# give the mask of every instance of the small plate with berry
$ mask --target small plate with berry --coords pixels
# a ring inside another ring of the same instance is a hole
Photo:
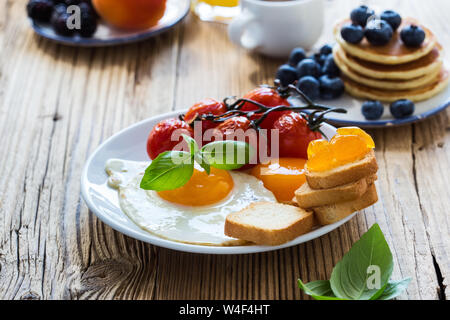
[[[306,95],[310,100],[320,104],[325,102],[339,108],[345,108],[347,113],[334,113],[324,116],[329,122],[339,126],[346,125],[365,127],[381,127],[402,125],[423,120],[444,110],[450,105],[449,72],[442,56],[442,48],[432,32],[412,18],[403,18],[394,10],[385,10],[378,15],[366,6],[360,6],[352,11],[349,18],[337,23],[334,29],[336,44],[325,44],[317,52],[309,55],[301,48],[296,48],[291,52],[288,62],[278,68],[275,77],[281,87],[294,86]],[[295,98],[289,98],[290,104],[297,105],[302,102]]]
[[[119,45],[141,41],[158,35],[170,29],[182,21],[188,14],[190,7],[190,0],[152,0],[145,2],[134,0],[112,3],[106,0],[30,0],[27,5],[27,13],[35,32],[45,38],[66,45],[88,47],[97,47]]]

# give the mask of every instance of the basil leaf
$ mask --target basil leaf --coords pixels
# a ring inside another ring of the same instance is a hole
[[[404,278],[406,279],[395,281],[389,281],[383,293],[379,296],[377,300],[389,300],[394,298],[400,295],[408,286],[411,280],[411,278]]]
[[[319,280],[310,282],[305,284],[299,279],[298,280],[298,285],[300,289],[301,289],[307,294],[313,297],[314,299],[319,300],[342,300],[344,299],[337,298],[333,293],[331,289],[330,282],[329,280]]]
[[[189,148],[191,156],[192,156],[199,151],[199,148],[197,142],[191,137],[185,134],[182,134],[183,139],[188,143]]]
[[[210,174],[210,165],[201,152],[197,152],[194,156],[194,160],[203,168],[208,175]]]
[[[333,293],[338,297],[343,299],[360,300],[364,300],[375,299],[382,294],[392,273],[393,267],[393,258],[390,249],[378,224],[374,224],[352,247],[337,264],[332,271],[330,282]],[[369,288],[369,281],[375,280],[375,282],[371,282],[370,285],[375,285],[375,288]],[[374,269],[374,273],[369,273],[370,268]]]
[[[189,152],[179,151],[167,151],[158,155],[158,157],[154,159],[146,170],[140,184],[140,187],[145,190],[152,190],[159,191],[172,190],[180,187],[187,183],[192,176],[194,167],[192,157]]]
[[[238,169],[248,163],[254,152],[253,148],[246,142],[229,140],[224,140],[220,141],[216,141],[208,144],[204,146],[201,150],[203,156],[211,166],[220,169],[227,170],[231,170]]]

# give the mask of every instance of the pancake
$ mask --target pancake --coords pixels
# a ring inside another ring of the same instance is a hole
[[[416,88],[430,84],[435,81],[436,78],[440,72],[440,67],[422,76],[416,78],[403,80],[391,79],[377,79],[368,77],[359,73],[348,66],[344,63],[339,55],[335,55],[334,59],[343,74],[350,79],[356,82],[370,87],[382,89],[387,90],[401,90],[412,89]]]
[[[343,25],[351,22],[351,19],[346,19],[336,24],[333,31],[335,37],[337,41],[347,53],[364,60],[382,64],[387,64],[392,65],[405,63],[416,60],[428,54],[436,45],[436,37],[429,29],[418,23],[415,19],[409,18],[404,18],[401,25],[393,35],[392,39],[388,44],[381,46],[376,46],[372,45],[364,38],[361,43],[355,45],[347,42],[341,37],[340,30]],[[414,24],[419,25],[422,27],[426,34],[425,40],[419,48],[411,48],[404,45],[400,38],[400,31],[405,25]]]
[[[419,78],[419,77],[433,73],[437,74],[442,66],[441,50],[442,48],[438,43],[427,55],[417,60],[402,64],[394,65],[386,65],[365,61],[350,55],[344,51],[340,45],[335,45],[333,49],[333,53],[336,63],[344,64],[359,74],[370,78],[383,79],[400,79],[402,80]]]
[[[373,88],[360,84],[352,80],[345,76],[341,76],[344,82],[346,91],[353,96],[365,99],[378,100],[386,102],[392,102],[401,99],[409,99],[415,102],[428,99],[442,91],[448,84],[449,80],[449,71],[443,68],[435,81],[430,84],[417,89],[403,90],[391,90]]]

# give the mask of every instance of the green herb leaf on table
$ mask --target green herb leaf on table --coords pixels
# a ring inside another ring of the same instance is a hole
[[[217,169],[230,170],[238,169],[247,164],[254,154],[254,150],[248,143],[240,141],[226,140],[216,141],[208,144],[204,146],[201,150],[203,156],[211,166],[217,168]]]
[[[344,299],[337,298],[332,291],[329,280],[322,280],[312,281],[306,284],[304,284],[299,278],[298,280],[298,286],[307,294],[313,297],[314,299],[319,300],[342,300]]]
[[[389,281],[393,268],[393,261],[392,254],[381,230],[378,224],[374,224],[352,247],[337,264],[333,269],[330,281],[326,280],[313,281],[305,284],[299,279],[298,286],[307,294],[318,300],[386,300],[395,298],[403,292],[407,287],[412,278],[408,278],[397,281]]]
[[[332,272],[330,281],[331,287],[335,295],[340,298],[356,300],[364,300],[375,299],[382,293],[390,278],[393,268],[393,258],[390,249],[378,224],[374,224],[352,247],[344,256],[342,260],[335,266]],[[367,269],[373,266],[379,270],[379,283],[377,288],[368,288],[368,279],[370,275]]]
[[[389,300],[394,298],[400,295],[407,288],[409,284],[412,279],[410,278],[404,278],[406,279],[395,281],[389,281],[383,293],[379,296],[377,300]]]
[[[158,157],[154,159],[146,170],[140,184],[140,188],[147,190],[163,191],[168,190],[172,190],[180,187],[187,183],[192,176],[194,167],[192,157],[189,152],[179,151],[167,151],[158,155]]]

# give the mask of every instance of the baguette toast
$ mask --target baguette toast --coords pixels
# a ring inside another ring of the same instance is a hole
[[[362,196],[367,190],[368,186],[372,184],[377,178],[376,174],[375,174],[344,185],[326,189],[313,189],[305,182],[295,193],[295,201],[298,206],[302,208],[308,208],[329,205],[329,204],[338,203],[346,201],[354,200]]]
[[[305,173],[307,182],[310,188],[315,189],[326,189],[344,185],[357,181],[365,177],[376,174],[378,167],[373,149],[368,152],[364,158],[326,171],[314,172],[310,172],[305,165]]]
[[[263,202],[257,202],[252,204],[238,212],[229,214],[226,218],[224,231],[227,236],[244,240],[263,245],[278,245],[294,239],[300,235],[308,232],[312,229],[314,222],[314,215],[312,211],[307,211],[297,207],[279,203]]]
[[[357,199],[318,207],[312,208],[315,214],[317,220],[321,225],[325,225],[334,223],[346,217],[356,211],[361,210],[372,205],[378,201],[377,191],[374,183],[372,183],[367,190],[362,196]]]

